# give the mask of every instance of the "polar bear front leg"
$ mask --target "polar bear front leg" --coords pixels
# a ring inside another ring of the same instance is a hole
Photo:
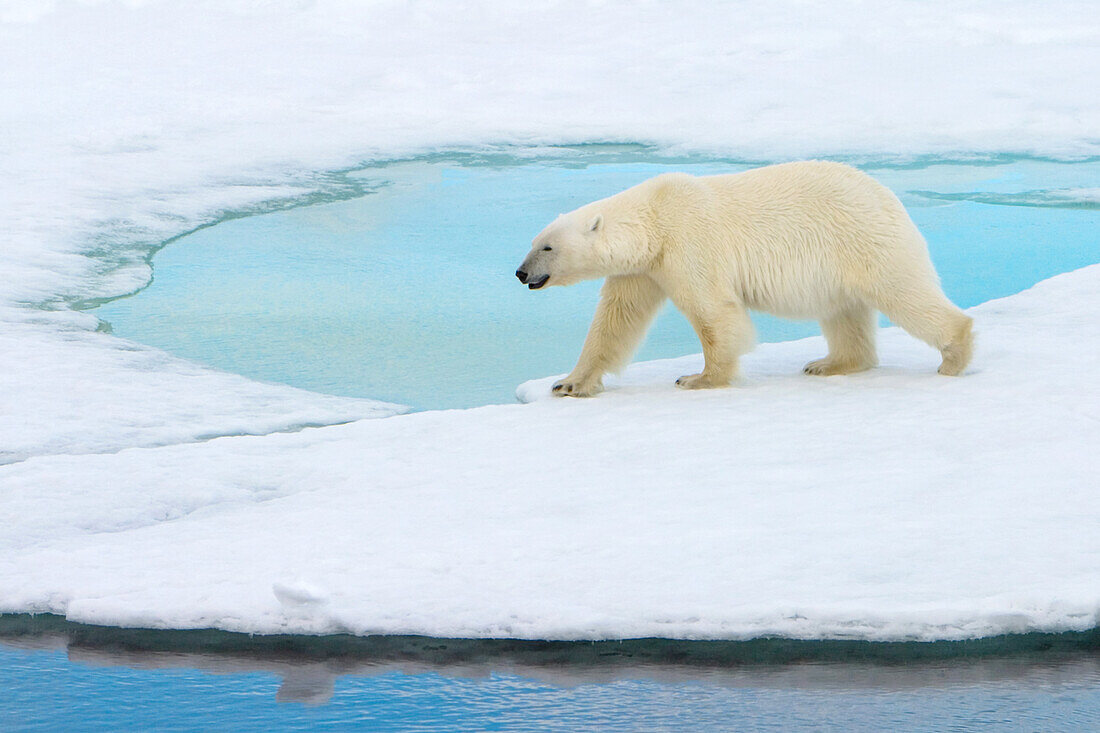
[[[704,360],[704,369],[701,373],[679,377],[676,383],[680,388],[693,389],[727,387],[738,374],[739,356],[751,349],[755,339],[754,329],[746,309],[739,303],[727,302],[722,305],[710,308],[682,308],[696,332],[702,345]]]
[[[553,385],[552,393],[557,396],[590,397],[602,391],[602,378],[605,373],[617,371],[624,367],[639,344],[648,326],[667,296],[648,276],[609,276],[601,291],[601,298],[576,366],[568,376]]]

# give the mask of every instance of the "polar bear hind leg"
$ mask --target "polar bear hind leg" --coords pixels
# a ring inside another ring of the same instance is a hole
[[[947,299],[937,284],[923,285],[916,287],[910,282],[908,288],[896,290],[887,287],[879,288],[874,303],[889,319],[915,337],[927,343],[941,352],[942,362],[938,370],[941,375],[956,376],[962,373],[970,362],[973,346],[972,319]]]
[[[941,348],[942,362],[938,370],[939,373],[948,376],[957,376],[967,367],[971,359],[973,347],[972,319],[960,312],[954,317],[948,342]]]
[[[863,371],[874,367],[877,363],[875,346],[876,312],[864,302],[855,302],[838,313],[821,321],[821,327],[828,346],[828,355],[824,358],[811,361],[804,366],[803,370],[807,375],[828,376]]]

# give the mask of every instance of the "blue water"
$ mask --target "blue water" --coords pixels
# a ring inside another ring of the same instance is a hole
[[[253,731],[354,729],[376,731],[523,731],[634,730],[763,731],[820,730],[1089,731],[1100,725],[1100,658],[1080,656],[1044,661],[1033,658],[902,665],[809,664],[721,669],[637,668],[624,675],[595,668],[497,669],[490,665],[420,669],[389,664],[357,665],[346,662],[254,661],[197,654],[148,653],[132,655],[76,649],[19,649],[0,643],[0,731],[215,730]]]
[[[670,169],[705,174],[743,170],[750,166],[733,162],[653,160],[651,156],[577,152],[551,159],[490,161],[468,158],[415,160],[352,173],[371,193],[358,198],[223,221],[172,242],[154,257],[154,283],[136,296],[104,304],[96,313],[119,334],[228,371],[332,394],[379,398],[423,408],[465,407],[514,401],[514,386],[525,380],[570,370],[578,354],[598,297],[598,282],[531,293],[512,276],[534,237],[556,215]],[[1100,179],[1100,161],[1068,164],[1018,158],[991,164],[932,164],[902,168],[863,166],[899,194],[927,239],[948,296],[964,307],[1015,293],[1046,277],[1100,261],[1100,210],[1094,201],[1056,192],[1092,186]],[[638,359],[679,356],[701,350],[683,316],[668,306],[653,327]],[[817,323],[756,317],[760,341],[788,340],[818,333]]]

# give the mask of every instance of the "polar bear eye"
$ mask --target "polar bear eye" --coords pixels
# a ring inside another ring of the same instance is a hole
[[[552,248],[549,246],[544,246],[542,249],[542,251],[552,251]]]

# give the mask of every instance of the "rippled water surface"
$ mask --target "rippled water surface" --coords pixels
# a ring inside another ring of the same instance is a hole
[[[351,174],[372,193],[353,199],[229,220],[173,241],[154,257],[154,283],[136,296],[111,302],[96,312],[116,333],[228,371],[323,392],[390,400],[422,408],[466,407],[512,401],[517,383],[569,370],[577,357],[597,300],[598,282],[530,292],[512,276],[535,234],[559,213],[616,192],[659,173],[678,169],[697,174],[735,172],[751,166],[727,161],[663,160],[637,152],[571,152],[540,158],[433,158],[396,163]],[[980,164],[934,163],[905,167],[863,166],[898,193],[924,233],[948,295],[963,307],[1020,291],[1049,276],[1100,261],[1100,161],[1065,164],[1024,159],[1008,159]],[[700,351],[698,340],[682,316],[667,306],[637,358],[671,357]],[[756,320],[761,341],[788,340],[818,333],[817,324],[759,316]]]
[[[486,662],[461,666],[373,664],[344,661],[309,662],[275,658],[256,660],[204,654],[153,653],[133,654],[81,649],[19,647],[0,642],[0,729],[7,731],[102,730],[447,730],[571,731],[696,730],[780,731],[820,730],[1088,731],[1100,724],[1100,660],[1095,656],[1044,657],[1034,656],[910,664],[812,663],[779,666],[753,665],[724,669],[651,666],[605,668],[585,666],[514,667]]]

